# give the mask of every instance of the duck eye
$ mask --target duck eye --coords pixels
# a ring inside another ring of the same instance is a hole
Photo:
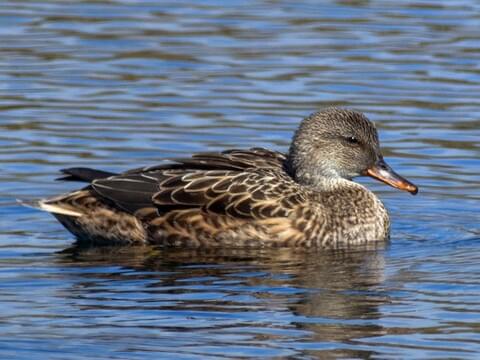
[[[359,143],[358,139],[354,136],[348,136],[345,138],[348,143],[353,144],[357,144]]]

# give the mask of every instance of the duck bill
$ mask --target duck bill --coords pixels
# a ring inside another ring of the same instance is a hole
[[[381,158],[376,164],[369,168],[365,171],[365,175],[369,176],[385,183],[395,188],[402,190],[407,191],[413,195],[416,195],[418,191],[418,187],[413,184],[406,179],[399,175]]]

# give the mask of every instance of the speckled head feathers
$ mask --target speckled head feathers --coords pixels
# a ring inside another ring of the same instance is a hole
[[[325,178],[335,178],[339,177],[349,179],[361,175],[366,169],[370,167],[381,157],[377,132],[374,124],[365,117],[362,113],[350,110],[337,108],[330,108],[314,113],[303,120],[293,138],[289,154],[289,168],[298,182],[313,185]]]

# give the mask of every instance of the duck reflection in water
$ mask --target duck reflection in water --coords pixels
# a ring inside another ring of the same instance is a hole
[[[242,332],[242,344],[284,340],[285,344],[334,343],[348,344],[356,339],[384,335],[386,330],[373,322],[381,316],[379,307],[390,302],[381,289],[384,278],[384,263],[383,250],[370,246],[362,249],[343,251],[316,251],[301,249],[262,249],[258,250],[238,249],[171,249],[147,247],[121,247],[71,248],[58,256],[59,265],[77,269],[69,272],[77,279],[84,277],[71,293],[72,301],[78,298],[88,298],[88,307],[83,300],[80,307],[85,310],[100,309],[111,309],[123,319],[131,311],[152,312],[149,317],[163,318],[169,314],[195,313],[212,343],[229,333]],[[162,322],[155,328],[155,322],[148,322],[158,331],[177,331],[181,334],[197,332],[192,318],[188,323]],[[344,350],[338,347],[332,354],[350,356],[365,356],[364,351],[348,349],[347,345]],[[92,268],[99,271],[85,271],[85,267]],[[112,265],[120,268],[112,272]],[[229,324],[223,324],[221,319],[226,319]]]

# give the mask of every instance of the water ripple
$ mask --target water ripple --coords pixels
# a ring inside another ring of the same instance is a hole
[[[105,357],[114,359],[159,358],[291,357],[300,358],[478,358],[480,337],[479,267],[480,133],[480,89],[479,4],[471,1],[329,1],[325,2],[241,1],[196,3],[187,1],[6,1],[0,4],[0,263],[0,357],[27,359],[47,356],[51,359]],[[33,198],[66,192],[76,185],[53,182],[59,168],[71,166],[93,166],[115,171],[157,162],[160,158],[231,147],[263,146],[285,151],[299,119],[322,106],[349,106],[366,112],[379,128],[385,155],[397,170],[421,186],[415,199],[376,183],[361,179],[383,199],[392,214],[392,242],[387,248],[345,253],[312,253],[280,251],[167,252],[156,249],[67,249],[73,240],[51,217],[17,205],[15,198]]]

